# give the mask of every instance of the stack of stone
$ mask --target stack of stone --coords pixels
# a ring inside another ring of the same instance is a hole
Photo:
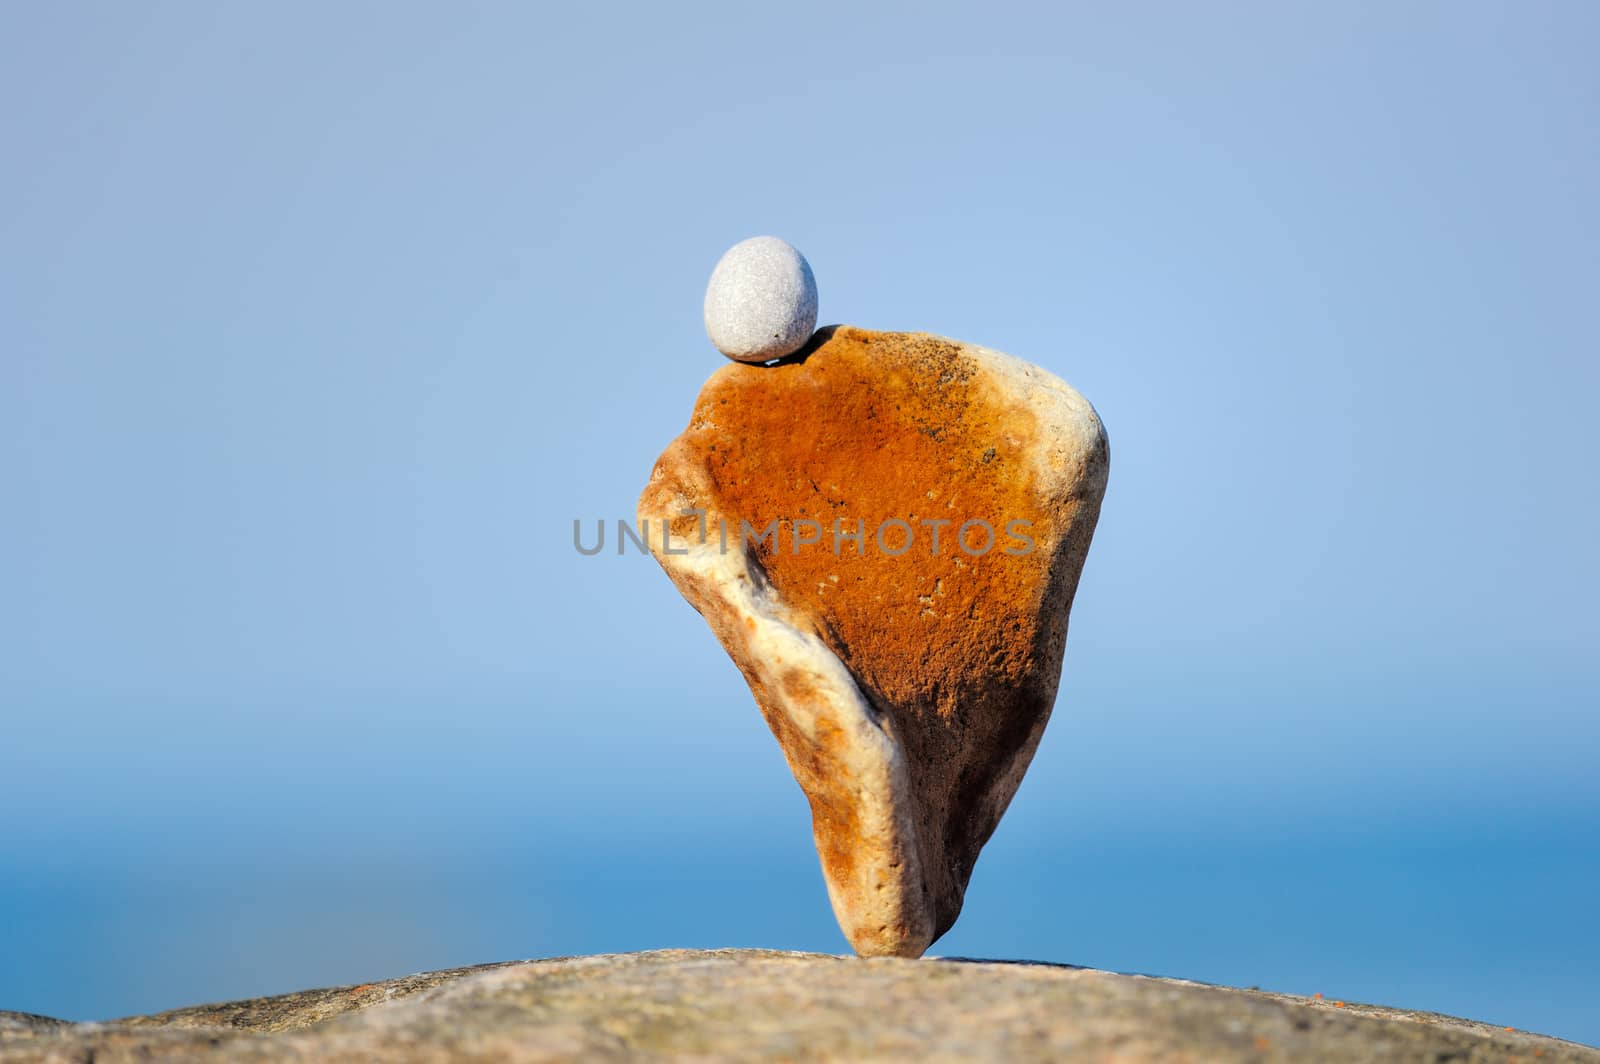
[[[733,247],[714,268],[705,303],[706,331],[732,360],[704,384],[686,430],[660,455],[639,503],[639,520],[668,530],[650,539],[653,554],[740,668],[811,806],[815,839],[836,918],[862,955],[919,956],[955,922],[978,852],[992,834],[1030,763],[1055,701],[1070,608],[1106,486],[1109,445],[1095,409],[1068,384],[1037,366],[989,349],[921,333],[878,332],[840,325],[815,332],[818,290],[805,257],[777,237],[758,237]]]

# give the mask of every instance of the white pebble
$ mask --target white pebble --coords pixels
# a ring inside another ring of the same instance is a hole
[[[704,307],[705,326],[712,343],[727,357],[743,362],[764,362],[790,355],[805,345],[815,329],[818,309],[817,290],[811,268],[799,251],[778,237],[760,236],[741,241],[726,252],[714,268],[707,289]]]

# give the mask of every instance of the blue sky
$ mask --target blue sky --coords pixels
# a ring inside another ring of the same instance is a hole
[[[735,670],[651,560],[576,555],[571,520],[623,516],[719,359],[699,322],[703,285],[720,252],[744,236],[774,232],[802,248],[818,276],[822,321],[950,334],[1030,358],[1071,381],[1097,405],[1114,444],[1110,489],[1076,604],[1057,716],[940,953],[1030,957],[1434,1008],[1600,1043],[1586,984],[1600,924],[1584,888],[1600,870],[1595,434],[1600,81],[1591,56],[1600,18],[1586,3],[1123,6],[557,10],[533,5],[70,4],[0,11],[0,483],[0,831],[0,1006],[82,1018],[511,957],[666,945],[839,949],[800,797]]]

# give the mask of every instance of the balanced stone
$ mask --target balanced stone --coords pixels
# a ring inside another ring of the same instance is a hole
[[[815,840],[835,915],[852,946],[863,955],[918,956],[956,921],[972,869],[1029,765],[1055,702],[1070,609],[1108,477],[1108,444],[1100,419],[1082,396],[1048,371],[995,351],[925,334],[885,333],[842,326],[822,332],[804,357],[760,369],[725,365],[703,387],[687,428],[661,455],[640,500],[638,519],[669,533],[650,535],[651,551],[740,668],[811,807]]]
[[[809,340],[816,325],[818,309],[817,289],[811,268],[799,251],[778,237],[760,235],[737,244],[723,255],[712,272],[704,303],[704,317],[707,334],[720,352],[740,362],[768,362],[797,352]]]

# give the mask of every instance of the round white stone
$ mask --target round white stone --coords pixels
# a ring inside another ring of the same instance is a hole
[[[800,252],[781,238],[760,235],[743,241],[729,249],[715,266],[708,285],[704,307],[705,328],[712,342],[725,356],[743,362],[764,362],[790,355],[805,345],[816,327],[818,302],[816,285],[810,266]]]

